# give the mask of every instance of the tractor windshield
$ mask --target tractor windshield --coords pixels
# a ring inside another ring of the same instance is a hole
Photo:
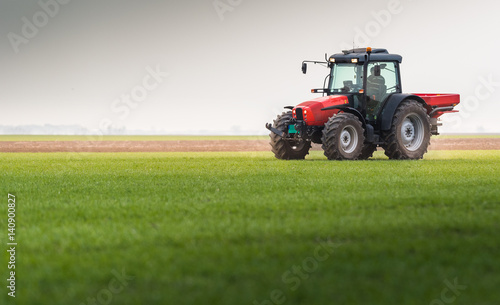
[[[329,86],[330,92],[335,93],[356,93],[363,88],[363,65],[356,64],[352,63],[338,63],[333,65],[331,72],[330,82]]]

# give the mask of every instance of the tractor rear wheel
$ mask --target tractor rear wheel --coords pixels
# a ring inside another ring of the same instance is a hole
[[[364,144],[364,130],[361,122],[355,115],[348,113],[339,113],[329,119],[324,128],[322,139],[324,154],[329,160],[355,160],[360,158]]]
[[[270,144],[272,148],[272,151],[277,159],[283,159],[287,160],[298,159],[304,159],[307,154],[308,154],[311,147],[311,142],[300,138],[292,139],[294,138],[285,139],[276,134],[272,132],[270,134]],[[278,115],[277,119],[274,120],[273,127],[288,134],[288,129],[289,123],[292,119],[292,112],[291,111],[287,112],[283,112],[282,115]]]
[[[384,133],[384,143],[382,146],[385,150],[385,154],[391,159],[422,159],[430,143],[431,129],[430,119],[424,106],[420,103],[414,100],[408,100],[402,102],[396,110],[392,122],[391,129]]]

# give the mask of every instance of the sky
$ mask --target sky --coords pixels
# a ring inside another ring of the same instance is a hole
[[[500,39],[496,33],[500,26],[500,2],[483,0],[462,2],[452,1],[406,0],[334,1],[317,0],[301,1],[269,0],[137,0],[0,0],[0,65],[1,97],[0,125],[81,125],[97,133],[113,128],[161,132],[167,134],[269,134],[264,125],[283,111],[283,106],[294,105],[319,96],[310,92],[310,88],[320,88],[328,71],[320,66],[310,66],[306,76],[300,70],[302,60],[323,60],[326,53],[330,55],[352,46],[382,48],[403,56],[402,71],[403,91],[409,93],[460,93],[461,97],[460,113],[443,116],[442,133],[500,133],[500,64],[495,53],[500,52]]]

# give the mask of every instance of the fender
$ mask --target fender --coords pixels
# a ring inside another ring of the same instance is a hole
[[[428,107],[424,100],[420,97],[412,94],[407,94],[397,93],[391,95],[387,100],[384,105],[383,109],[380,115],[379,121],[382,131],[388,131],[391,127],[393,118],[396,110],[401,103],[406,100],[414,100],[420,103],[425,107]]]
[[[366,128],[366,121],[362,114],[356,109],[348,106],[346,105],[335,105],[337,106],[333,106],[320,109],[323,111],[328,110],[338,109],[343,112],[350,113],[358,117],[360,120],[362,124],[363,128]]]

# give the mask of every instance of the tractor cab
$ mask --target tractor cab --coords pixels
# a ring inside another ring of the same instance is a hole
[[[402,60],[401,56],[393,54],[389,54],[386,49],[375,49],[371,50],[361,49],[355,49],[332,55],[328,60],[328,64],[330,71],[328,86],[323,92],[328,95],[344,95],[348,94],[352,100],[353,107],[361,112],[367,121],[376,121],[384,103],[391,94],[402,92],[400,77],[399,66]]]

